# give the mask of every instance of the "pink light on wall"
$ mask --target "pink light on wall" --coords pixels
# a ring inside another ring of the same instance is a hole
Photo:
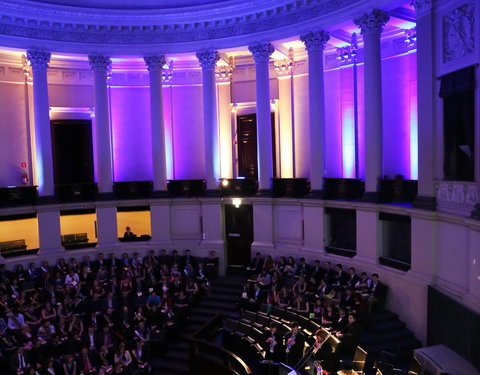
[[[342,136],[342,154],[343,178],[355,178],[355,129],[354,106],[354,91],[353,66],[349,66],[341,69],[341,104],[342,122],[341,126]]]
[[[172,98],[172,86],[163,86],[163,98],[164,118],[165,140],[166,166],[167,172],[166,170],[168,180],[175,179],[174,166],[173,130]]]
[[[150,107],[149,91],[148,87],[112,87],[111,89],[111,110],[113,147],[114,181],[128,181],[149,180],[153,180],[150,118]]]
[[[406,179],[415,179],[418,174],[417,166],[418,160],[416,98],[416,75],[415,52],[410,52],[382,60],[383,92],[383,173],[391,179],[400,174]]]
[[[418,122],[417,99],[417,80],[416,51],[412,51],[415,53],[409,53],[409,65],[410,69],[409,74],[410,78],[409,82],[410,94],[409,96],[410,100],[410,114],[409,112],[410,120],[410,179],[414,180],[418,180]]]

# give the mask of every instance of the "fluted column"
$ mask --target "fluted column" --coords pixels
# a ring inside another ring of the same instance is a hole
[[[259,190],[267,190],[271,189],[271,180],[273,176],[272,137],[270,105],[269,82],[269,60],[271,55],[274,51],[274,46],[270,43],[257,43],[249,46],[249,50],[252,54],[255,61],[256,71],[256,110],[258,163],[259,185]]]
[[[112,192],[113,180],[112,160],[111,139],[108,99],[107,74],[111,67],[111,61],[109,57],[98,55],[88,55],[90,64],[94,77],[94,95],[96,128],[96,163],[98,188],[100,193],[107,193]]]
[[[308,68],[309,90],[309,120],[310,142],[310,157],[309,161],[310,169],[310,177],[311,187],[313,194],[322,190],[325,170],[325,109],[324,86],[323,61],[323,51],[330,37],[327,32],[322,30],[315,32],[311,32],[300,37],[308,52]]]
[[[381,51],[380,38],[384,25],[388,22],[389,18],[387,13],[375,8],[371,13],[367,13],[353,21],[360,27],[364,42],[364,84],[365,112],[365,180],[365,200],[376,199],[377,185],[377,180],[382,176],[383,164],[382,139],[382,87],[381,64]]]
[[[27,58],[32,66],[33,78],[33,100],[34,118],[35,140],[35,175],[40,195],[45,196],[54,196],[54,180],[52,151],[50,127],[47,70],[51,57],[51,53],[43,50],[37,50],[33,49],[27,51]]]
[[[418,196],[414,203],[415,207],[427,209],[435,209],[434,175],[435,169],[434,165],[435,161],[434,132],[434,121],[435,85],[433,64],[434,58],[433,45],[434,47],[433,37],[434,33],[432,21],[431,0],[415,0],[410,3],[416,8],[417,62],[417,90],[418,134]]]
[[[219,135],[216,93],[215,68],[216,64],[219,59],[217,50],[206,50],[195,53],[202,68],[203,94],[204,130],[205,166],[205,172],[206,186],[207,190],[213,190],[218,189],[220,174],[219,139]]]
[[[153,173],[153,186],[155,191],[163,191],[167,190],[166,161],[165,132],[162,87],[162,75],[163,67],[166,63],[165,55],[153,55],[151,56],[145,56],[144,60],[147,66],[149,72],[150,86],[150,102],[151,124],[152,157]]]

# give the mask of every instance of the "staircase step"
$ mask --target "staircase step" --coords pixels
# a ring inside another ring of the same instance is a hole
[[[378,333],[387,332],[391,332],[389,331],[400,329],[404,329],[406,324],[399,320],[390,320],[390,321],[370,323],[369,328],[370,331]]]
[[[360,340],[360,344],[369,344],[374,343],[387,342],[398,341],[413,338],[413,333],[408,330],[404,329],[402,330],[397,330],[386,333],[380,334],[373,334],[369,332],[365,332],[362,336]]]
[[[211,308],[216,309],[217,312],[228,311],[236,310],[236,304],[229,303],[220,301],[211,300],[207,300],[203,302],[202,302],[201,306],[202,308],[206,308],[210,307]]]
[[[203,300],[205,302],[212,301],[225,302],[233,304],[235,304],[239,301],[238,295],[226,294],[217,294],[215,293],[208,297]]]
[[[188,361],[176,362],[178,361],[170,361],[162,360],[160,366],[155,369],[159,371],[163,374],[169,371],[175,374],[185,374],[185,375],[189,373],[189,365]]]
[[[370,313],[368,317],[368,324],[377,324],[390,321],[396,321],[399,319],[398,315],[389,311],[385,310],[381,310],[379,311],[375,311]]]
[[[401,340],[397,341],[376,343],[373,345],[366,345],[365,350],[370,354],[377,353],[381,353],[381,351],[385,351],[392,352],[400,351],[408,349],[413,349],[421,347],[422,345],[419,340],[418,340],[413,337],[406,340]]]

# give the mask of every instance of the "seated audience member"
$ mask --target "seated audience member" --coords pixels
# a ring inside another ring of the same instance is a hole
[[[124,240],[128,240],[126,241],[132,240],[136,238],[136,234],[134,234],[129,226],[127,226],[123,236]]]
[[[378,274],[374,273],[371,277],[371,283],[367,291],[369,298],[368,300],[370,309],[372,310],[380,308],[383,304],[387,293],[387,288],[384,284],[380,282]]]
[[[360,332],[360,327],[356,320],[356,316],[353,314],[348,314],[348,324],[342,329],[335,334],[341,341],[336,351],[352,354],[356,346]]]
[[[247,267],[248,274],[249,278],[251,276],[260,274],[261,271],[263,267],[264,261],[260,252],[257,252],[255,257],[253,258],[251,263],[249,267]]]

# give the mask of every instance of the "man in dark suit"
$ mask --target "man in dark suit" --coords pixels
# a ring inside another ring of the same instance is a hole
[[[263,291],[258,283],[255,283],[250,295],[248,308],[254,311],[257,311],[260,307],[261,304],[265,302],[266,295],[265,291]]]
[[[158,257],[158,261],[160,265],[166,264],[169,268],[171,266],[170,259],[170,258],[167,254],[165,249],[161,249]]]
[[[193,265],[192,266],[194,269],[195,265],[195,258],[191,255],[191,251],[189,249],[185,249],[185,254],[182,260],[182,267],[185,268],[187,264]]]
[[[360,279],[358,275],[356,274],[356,270],[354,267],[350,267],[348,271],[348,277],[347,284],[347,288],[354,288],[357,283]]]
[[[265,360],[270,361],[277,363],[283,362],[284,353],[283,342],[283,336],[279,333],[277,324],[273,323],[270,323],[268,332],[266,334],[264,342],[263,347],[265,351]],[[278,375],[279,371],[278,365],[274,364],[269,365],[269,375]]]
[[[321,368],[329,373],[329,374],[334,373],[339,369],[339,362],[334,353],[331,344],[327,341],[329,336],[325,330],[320,329],[315,332],[315,342],[311,345],[313,346],[312,353],[312,357],[314,361],[314,366],[317,375],[322,375],[318,370]]]
[[[337,349],[338,352],[342,352],[348,354],[352,354],[356,346],[360,332],[360,327],[356,320],[356,316],[352,313],[348,315],[348,323],[343,329],[336,333],[336,335],[341,341]]]
[[[16,353],[11,356],[10,361],[10,365],[11,369],[14,374],[24,374],[26,370],[30,365],[30,361],[28,356],[25,352],[23,347],[21,346],[17,349]]]
[[[132,232],[130,227],[128,226],[127,226],[123,237],[125,241],[131,241],[135,239],[136,237],[136,235]]]
[[[291,331],[285,335],[285,339],[284,344],[286,356],[286,362],[288,366],[294,367],[300,360],[303,356],[303,352],[305,340],[304,336],[299,330],[297,322],[292,322],[290,325]]]
[[[367,291],[369,295],[369,310],[375,310],[379,308],[384,304],[387,292],[387,288],[384,284],[380,282],[378,274],[374,273],[371,277],[372,281]]]
[[[149,355],[148,347],[144,344],[142,340],[136,340],[134,349],[131,351],[132,355],[132,359],[136,369],[133,373],[140,374],[146,374],[150,372]]]
[[[253,275],[258,275],[261,271],[263,267],[264,261],[260,252],[257,252],[255,257],[252,260],[251,264],[248,268],[247,266],[248,275],[249,277]]]

